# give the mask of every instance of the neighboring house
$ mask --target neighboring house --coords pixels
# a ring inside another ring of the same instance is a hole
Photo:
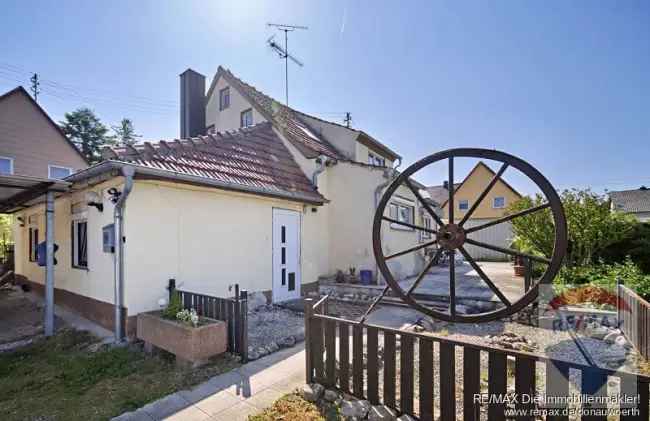
[[[317,285],[318,277],[335,275],[338,270],[377,270],[372,249],[372,225],[376,202],[397,173],[390,167],[401,157],[365,133],[308,116],[280,104],[220,68],[206,98],[203,94],[202,77],[189,69],[181,75],[181,126],[183,140],[148,142],[132,147],[104,149],[104,161],[65,179],[72,184],[70,192],[58,195],[55,205],[55,241],[59,246],[55,279],[57,299],[109,328],[113,327],[114,247],[104,243],[111,238],[115,196],[124,194],[129,178],[125,168],[134,170],[133,187],[125,200],[123,243],[123,310],[127,332],[134,333],[133,317],[141,312],[158,309],[170,277],[183,289],[215,296],[231,295],[229,286],[236,283],[251,293],[262,293],[275,302],[296,298]],[[44,207],[39,204],[17,212],[25,226],[16,226],[16,272],[35,285],[43,284],[43,271],[33,260],[29,245],[29,230],[42,228]],[[412,192],[402,186],[386,212],[402,223],[427,224]],[[402,225],[385,223],[382,232],[386,254],[404,250],[426,239],[419,232]],[[390,260],[396,276],[404,277],[418,273],[425,260],[422,251]]]
[[[630,214],[636,217],[639,222],[650,222],[650,188],[643,186],[638,189],[619,191],[612,191],[607,194],[610,196],[612,210]]]
[[[18,87],[0,96],[0,174],[29,176],[47,179],[47,178],[62,179],[81,169],[86,168],[88,164],[78,150],[63,133],[59,127],[22,87]]]
[[[458,222],[474,204],[474,202],[496,174],[490,167],[480,160],[472,169],[462,182],[454,185],[454,219]],[[478,225],[504,216],[509,205],[523,197],[502,178],[500,178],[481,202],[465,225],[469,227]],[[470,234],[470,238],[508,248],[512,235],[510,223],[503,223],[478,232]],[[448,219],[449,207],[448,201],[449,195],[448,183],[446,181],[443,185],[427,187],[429,195],[433,201],[439,203],[439,208],[443,219]],[[468,245],[467,250],[473,257],[481,259],[506,259],[505,255],[497,252]]]

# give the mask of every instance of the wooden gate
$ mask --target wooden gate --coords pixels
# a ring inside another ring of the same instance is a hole
[[[553,360],[529,353],[499,349],[427,334],[421,334],[327,316],[328,296],[315,303],[307,298],[305,308],[306,348],[306,379],[308,383],[316,382],[368,400],[373,404],[383,404],[424,421],[433,419],[479,421],[481,405],[475,397],[506,396],[508,389],[508,373],[514,374],[514,390],[520,396],[534,396],[540,385],[536,378],[539,372],[546,374],[545,393],[559,401],[570,392],[570,377],[580,379],[579,393],[588,396],[605,396],[609,378],[619,378],[621,392],[638,398],[631,409],[629,404],[621,408],[634,415],[620,416],[621,420],[648,420],[649,378],[562,361]],[[485,402],[488,421],[506,420],[507,413],[513,414],[504,401]],[[534,402],[519,402],[514,405],[514,410],[530,410],[537,407]],[[582,420],[608,420],[607,416],[583,416]],[[481,357],[487,357],[487,371],[481,371]],[[568,417],[551,415],[546,420],[568,420]],[[516,415],[516,419],[533,421],[534,416]],[[583,405],[584,410],[599,411],[596,406]],[[567,406],[560,402],[554,409],[561,410]],[[437,374],[441,380],[438,384],[433,380]],[[481,387],[486,379],[488,387]],[[461,362],[457,365],[457,355]]]
[[[626,337],[646,359],[650,359],[650,303],[649,303],[629,288],[619,284],[618,287],[618,298],[617,302],[618,310],[618,317],[621,330]]]
[[[227,322],[228,336],[228,352],[234,353],[240,355],[243,363],[248,362],[248,321],[247,316],[248,310],[247,301],[248,295],[246,290],[239,290],[239,286],[235,284],[235,296],[231,298],[225,298],[217,297],[180,290],[176,288],[174,279],[170,279],[168,287],[171,301],[171,297],[174,292],[179,293],[184,309],[195,309],[198,315]]]

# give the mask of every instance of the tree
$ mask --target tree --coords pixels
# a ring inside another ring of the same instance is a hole
[[[82,107],[70,113],[65,113],[65,121],[61,121],[60,125],[63,131],[80,150],[89,163],[93,164],[101,161],[101,150],[103,146],[114,144],[114,138],[108,134],[108,129],[94,113],[91,109]]]
[[[579,266],[584,266],[595,263],[597,256],[607,247],[627,237],[635,226],[636,222],[633,217],[620,213],[611,211],[609,200],[605,197],[594,193],[589,190],[580,190],[575,189],[562,191],[561,197],[567,221],[569,248],[564,262],[568,267]],[[551,212],[548,208],[529,215],[513,219],[512,225],[515,236],[514,245],[524,251],[547,256],[552,255],[555,233]],[[542,204],[547,200],[538,194],[533,198],[527,196],[513,203],[508,209],[508,213],[515,213],[528,208]]]
[[[118,126],[112,126],[112,129],[115,133],[115,137],[117,142],[122,146],[133,145],[137,142],[137,138],[141,137],[141,135],[136,134],[133,123],[129,118],[123,118]]]

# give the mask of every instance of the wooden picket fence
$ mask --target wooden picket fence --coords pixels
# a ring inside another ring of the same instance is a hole
[[[184,309],[195,309],[199,316],[201,316],[223,321],[227,322],[228,340],[228,351],[239,355],[244,363],[248,361],[248,305],[247,301],[248,295],[246,290],[239,290],[239,286],[235,284],[235,293],[234,297],[226,298],[211,296],[177,289],[175,283],[175,279],[170,279],[168,288],[170,296],[175,292],[179,293]]]
[[[650,304],[636,293],[624,285],[618,284],[618,316],[621,331],[625,336],[646,359],[650,359]]]
[[[621,392],[629,396],[639,396],[632,409],[624,405],[629,414],[616,419],[648,421],[649,417],[648,403],[650,378],[563,361],[553,360],[533,354],[478,345],[437,336],[360,323],[327,315],[328,296],[315,303],[309,298],[305,304],[306,356],[306,379],[308,383],[316,382],[369,401],[373,404],[382,404],[424,421],[436,419],[474,421],[481,420],[481,405],[474,398],[487,391],[487,396],[504,396],[508,389],[508,373],[514,374],[515,394],[533,396],[538,388],[537,377],[540,371],[546,375],[545,392],[550,397],[568,397],[570,390],[569,373],[578,374],[581,381],[579,393],[591,396],[606,396],[609,377],[619,377]],[[484,402],[487,406],[487,420],[492,421],[506,420],[508,410],[505,402]],[[515,410],[540,410],[534,402],[515,404]],[[583,416],[582,420],[608,420],[607,415]],[[546,420],[569,420],[560,413],[547,415]],[[481,370],[481,355],[487,356],[487,374]],[[518,415],[515,419],[530,420],[539,419],[530,415]],[[582,404],[583,410],[599,411],[597,407]],[[487,390],[481,390],[481,381],[487,375]],[[439,374],[440,383],[433,382],[435,371]],[[457,367],[457,356],[462,356],[461,367]],[[556,404],[555,409],[561,410],[567,406]]]

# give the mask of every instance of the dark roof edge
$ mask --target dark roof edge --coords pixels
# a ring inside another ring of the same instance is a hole
[[[316,205],[321,205],[327,202],[326,199],[319,201],[300,193],[278,192],[246,186],[232,184],[210,179],[204,177],[180,173],[168,170],[156,169],[126,162],[111,160],[107,160],[76,173],[66,178],[65,181],[73,182],[77,182],[128,166],[135,169],[136,178],[144,178],[163,179],[183,183],[217,188],[230,191],[234,191],[301,202]]]
[[[56,131],[60,133],[65,140],[82,159],[88,166],[89,163],[82,153],[74,144],[65,134],[59,125],[55,123],[45,110],[34,100],[24,88],[23,86],[19,86],[0,96],[0,101],[16,93],[21,93],[28,98],[31,103],[36,106],[37,109],[55,129]]]

